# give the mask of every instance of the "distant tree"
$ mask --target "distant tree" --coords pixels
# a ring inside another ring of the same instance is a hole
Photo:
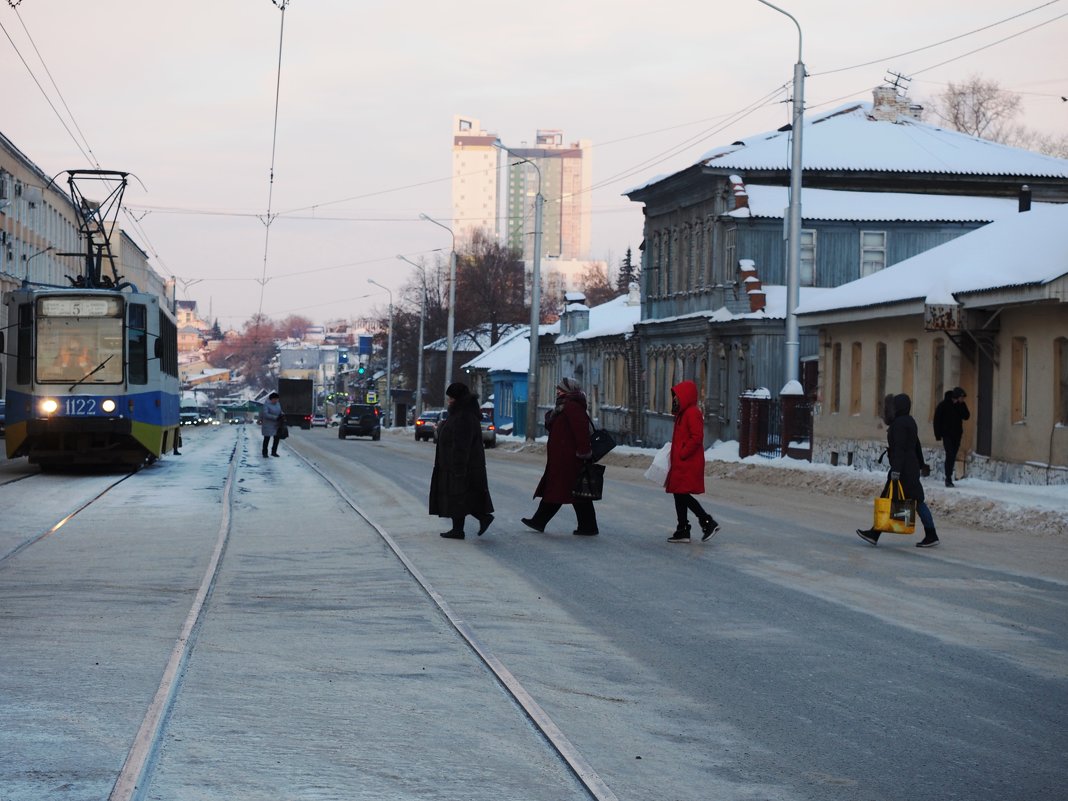
[[[640,278],[640,267],[634,264],[632,258],[632,249],[628,247],[622,260],[621,260],[616,284],[617,290],[621,293],[628,292],[630,284],[634,282],[638,282]]]
[[[271,363],[277,351],[276,347],[277,327],[266,315],[258,314],[245,323],[242,332],[230,340],[225,340],[214,350],[207,355],[208,362],[215,367],[226,368],[241,376],[249,386],[265,388],[274,383],[274,374],[272,370]]]
[[[592,262],[587,265],[580,279],[580,283],[583,292],[586,296],[586,302],[588,306],[596,306],[612,300],[620,294],[616,287],[611,284],[608,278],[606,269],[596,263]]]
[[[1062,158],[1068,157],[1068,135],[1047,135],[1017,123],[1022,107],[1021,95],[1004,89],[994,80],[984,80],[980,75],[973,75],[961,83],[949,83],[944,91],[929,103],[930,113],[949,128],[981,138]]]
[[[309,328],[313,325],[312,321],[305,317],[297,315],[291,315],[277,324],[277,332],[281,338],[302,339]]]
[[[457,256],[456,313],[455,317],[457,330],[488,324],[491,344],[496,344],[507,325],[525,322],[530,317],[525,301],[524,269],[520,253],[491,239],[477,231],[468,247]]]
[[[213,324],[210,333],[210,338],[214,340],[219,340],[223,339],[223,333],[219,324],[218,320],[216,319]]]

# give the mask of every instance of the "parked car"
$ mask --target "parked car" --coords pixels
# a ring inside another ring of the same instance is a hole
[[[325,415],[319,414],[314,414],[311,419],[311,428],[322,427],[326,428],[328,426],[327,419]]]
[[[6,432],[6,401],[0,399],[0,436],[5,436]]]
[[[370,436],[372,440],[379,441],[381,434],[381,410],[377,405],[365,404],[352,404],[345,409],[338,426],[338,437],[345,440],[347,436]]]
[[[443,410],[429,410],[424,412],[415,420],[415,441],[432,440],[436,442],[436,434],[437,426],[447,418],[447,411]]]
[[[496,428],[491,416],[486,413],[482,413],[481,424],[483,445],[488,448],[493,448],[496,444]]]

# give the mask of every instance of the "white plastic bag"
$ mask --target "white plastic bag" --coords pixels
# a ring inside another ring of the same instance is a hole
[[[663,487],[666,480],[670,466],[670,456],[671,444],[669,441],[660,449],[656,453],[650,466],[644,474],[645,478]]]

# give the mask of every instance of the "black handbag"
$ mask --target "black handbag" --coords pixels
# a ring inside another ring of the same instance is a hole
[[[280,440],[288,438],[289,434],[288,427],[285,421],[284,416],[277,421],[276,430],[276,438]]]
[[[597,429],[593,427],[592,419],[587,414],[592,430],[590,440],[592,455],[591,460],[596,463],[618,445],[608,430],[604,429]]]
[[[588,461],[583,463],[571,494],[577,499],[588,500],[598,500],[602,499],[605,467]]]

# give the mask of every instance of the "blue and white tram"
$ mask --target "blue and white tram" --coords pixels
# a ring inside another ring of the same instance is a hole
[[[8,458],[23,457],[45,468],[82,464],[106,464],[132,467],[153,461],[175,445],[179,436],[179,385],[177,355],[177,329],[174,317],[155,295],[138,292],[132,288],[52,288],[25,286],[7,294],[9,328],[6,332],[7,418],[6,449]]]

